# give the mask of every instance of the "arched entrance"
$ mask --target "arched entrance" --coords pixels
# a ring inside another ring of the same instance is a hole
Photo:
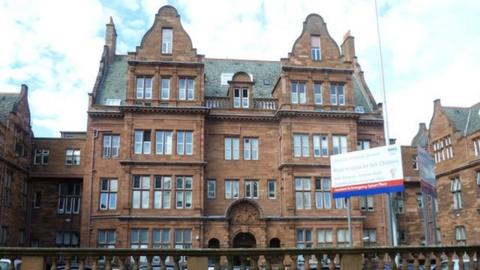
[[[220,243],[218,239],[217,238],[213,238],[209,240],[208,243],[208,248],[218,248],[216,249],[220,248]]]
[[[239,232],[233,239],[233,248],[255,248],[256,246],[256,240],[253,234],[246,232],[247,233]]]

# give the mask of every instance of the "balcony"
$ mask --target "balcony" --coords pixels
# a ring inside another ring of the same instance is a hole
[[[54,270],[65,269],[124,270],[128,269],[143,270],[151,269],[155,270],[176,269],[202,270],[235,269],[243,270],[266,269],[325,269],[334,270],[338,269],[359,270],[380,269],[384,270],[407,269],[424,269],[428,270],[439,269],[480,269],[480,262],[479,258],[480,246],[451,246],[419,247],[405,246],[399,247],[337,248],[293,249],[285,248],[221,249],[127,249],[123,248],[113,249],[81,248],[0,248],[0,257],[4,262],[6,258],[17,263],[21,262],[21,269],[28,270],[47,269]],[[7,270],[12,270],[16,268],[12,263]]]
[[[205,106],[209,108],[220,109],[231,109],[233,108],[233,104],[229,97],[205,97]],[[260,110],[276,110],[278,107],[278,101],[277,99],[269,98],[254,98],[253,101],[253,109]]]

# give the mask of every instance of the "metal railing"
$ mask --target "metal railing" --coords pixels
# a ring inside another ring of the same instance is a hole
[[[138,270],[185,269],[191,270],[202,269],[206,270],[229,269],[249,270],[260,269],[327,269],[331,270],[380,269],[384,270],[407,269],[435,270],[442,269],[466,269],[471,270],[480,269],[480,263],[479,258],[480,246],[453,246],[419,247],[404,246],[400,247],[334,248],[316,248],[300,249],[278,248],[226,249],[129,249],[124,248],[110,249],[86,248],[0,248],[0,258],[9,258],[12,262],[21,260],[21,269],[25,270],[48,269],[52,270],[67,269],[90,269],[119,270],[134,269]],[[8,269],[14,270],[15,266],[13,262]]]

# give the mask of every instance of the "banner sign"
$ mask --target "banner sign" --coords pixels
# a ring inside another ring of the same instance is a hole
[[[417,147],[417,155],[418,165],[421,182],[421,190],[426,193],[434,197],[437,197],[436,189],[435,164],[434,159],[427,151],[420,147]]]
[[[404,190],[404,182],[402,162],[401,147],[398,145],[391,145],[387,146],[377,147],[369,149],[331,156],[331,168],[332,188],[333,198],[339,198],[371,195],[383,193],[399,192]]]

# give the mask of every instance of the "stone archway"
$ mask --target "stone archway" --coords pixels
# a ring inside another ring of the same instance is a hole
[[[246,233],[239,232],[233,239],[232,244],[233,248],[255,248],[256,246],[256,240],[254,235],[248,232]]]

